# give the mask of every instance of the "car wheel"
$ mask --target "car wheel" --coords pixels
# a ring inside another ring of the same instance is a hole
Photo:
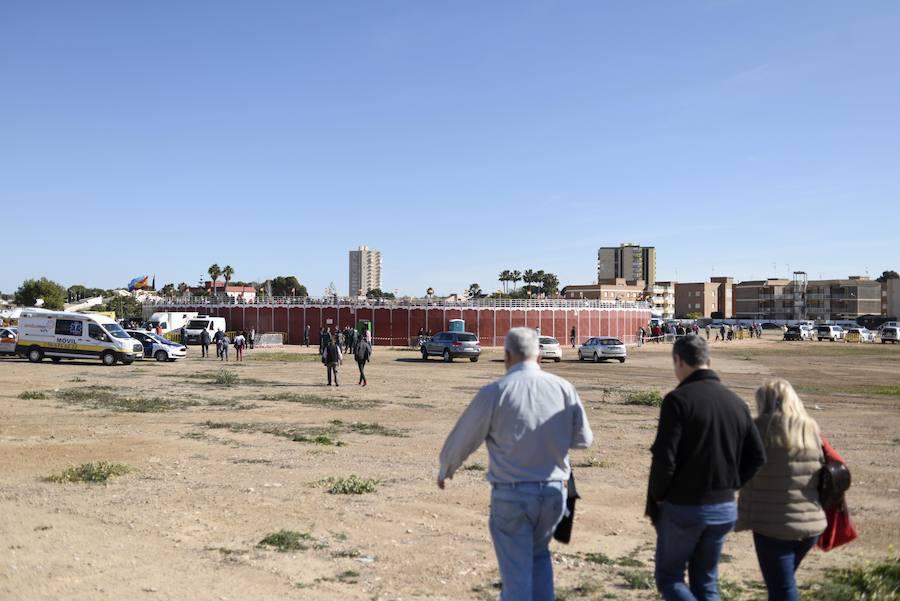
[[[479,357],[471,357],[470,360],[470,362],[474,362],[472,363],[478,362]]]
[[[54,363],[59,363],[61,362],[61,358],[59,357],[52,357],[51,360]]]
[[[429,355],[426,349],[422,347],[421,352],[422,360],[428,361]]]
[[[596,363],[600,362],[600,358],[599,354],[595,352],[594,355],[593,359],[595,363]]]
[[[101,360],[104,365],[108,366],[112,366],[116,364],[117,360],[113,352],[106,351],[101,356]]]
[[[134,359],[129,357],[130,358],[126,358],[122,359],[123,366],[124,365],[131,365],[134,361]]]
[[[621,363],[625,363],[626,359],[624,358],[620,358],[619,361]]]
[[[31,348],[28,352],[27,356],[29,361],[33,363],[40,362],[43,358],[43,352],[40,348],[34,347],[36,348]]]
[[[580,361],[584,361],[584,357],[580,351],[578,353],[578,360]]]
[[[449,349],[445,349],[443,353],[443,360],[446,362],[452,362],[452,358],[450,354]]]
[[[158,350],[155,354],[155,359],[159,362],[164,362],[168,360],[168,354],[163,350]]]
[[[561,362],[561,358],[557,357],[555,359],[554,357],[554,362],[558,363]]]

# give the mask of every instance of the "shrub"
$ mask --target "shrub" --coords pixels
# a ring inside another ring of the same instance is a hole
[[[43,400],[48,398],[45,392],[39,391],[23,391],[16,397],[23,400]]]
[[[331,494],[362,495],[360,494],[374,493],[378,484],[378,480],[367,478],[360,478],[356,475],[352,475],[347,478],[342,478],[333,480],[328,491]]]
[[[664,398],[659,391],[653,390],[648,391],[636,391],[630,392],[625,396],[624,404],[629,405],[633,405],[653,407],[660,407]]]
[[[828,571],[825,580],[803,593],[803,601],[897,601],[900,597],[900,556],[892,556],[885,560],[847,569]]]
[[[124,464],[114,463],[101,461],[94,463],[87,463],[77,466],[72,466],[67,468],[60,473],[49,476],[47,480],[53,482],[65,483],[76,482],[106,482],[111,478],[123,475],[131,471],[130,467]]]
[[[306,543],[312,539],[311,534],[283,529],[277,532],[272,533],[263,538],[258,544],[258,546],[265,546],[272,547],[281,552],[285,552],[295,550],[305,550],[309,547]]]

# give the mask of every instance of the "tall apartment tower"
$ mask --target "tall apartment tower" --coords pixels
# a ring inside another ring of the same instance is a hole
[[[610,280],[616,278],[623,278],[627,280],[643,280],[648,290],[651,290],[656,281],[656,260],[655,247],[643,247],[634,243],[624,243],[617,247],[601,247],[598,251],[598,281]]]
[[[382,287],[382,252],[361,245],[357,250],[349,250],[349,291],[348,296],[353,297],[363,296],[370,290]]]

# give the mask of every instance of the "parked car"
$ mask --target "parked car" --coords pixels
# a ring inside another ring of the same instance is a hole
[[[195,318],[189,320],[185,327],[186,341],[181,341],[187,344],[200,344],[202,331],[206,329],[211,341],[217,331],[222,331],[223,333],[227,331],[226,320],[222,317],[213,317],[206,315],[200,315]]]
[[[539,360],[547,359],[551,359],[556,362],[560,362],[562,358],[562,353],[561,346],[558,340],[552,337],[540,336],[539,339]]]
[[[788,326],[783,336],[783,340],[788,341],[799,341],[806,340],[810,339],[808,332],[804,330],[802,326]]]
[[[852,327],[847,329],[847,333],[855,333],[859,335],[860,342],[875,342],[875,332],[872,331],[864,327]]]
[[[440,332],[428,340],[424,341],[420,348],[423,360],[427,360],[431,356],[441,356],[447,362],[451,362],[455,358],[467,358],[472,362],[477,362],[481,352],[480,344],[476,335],[468,332]]]
[[[761,328],[765,330],[775,330],[780,329],[783,327],[779,325],[772,322],[764,322],[761,324]]]
[[[845,336],[845,331],[841,326],[831,325],[822,325],[817,327],[816,334],[818,341],[826,340],[835,341],[843,341]]]
[[[889,342],[896,344],[900,339],[900,326],[884,326],[881,330],[881,343],[883,344]]]
[[[141,342],[143,349],[143,356],[146,358],[154,358],[160,362],[173,361],[185,357],[187,349],[184,345],[170,341],[161,336],[156,335],[155,333],[137,330],[127,330],[127,333],[132,337]]]
[[[0,355],[15,355],[15,348],[17,340],[17,333],[16,328],[8,327],[0,328]]]
[[[617,359],[621,364],[625,362],[627,354],[626,348],[623,342],[616,338],[612,337],[592,337],[585,342],[578,350],[578,356],[579,360],[583,361],[587,359],[591,359],[595,362],[605,361],[609,359]]]

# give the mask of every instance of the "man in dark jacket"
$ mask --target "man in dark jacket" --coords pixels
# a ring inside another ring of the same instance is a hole
[[[329,337],[328,341],[322,353],[322,360],[327,369],[327,374],[328,386],[331,386],[333,376],[335,387],[339,386],[338,377],[338,367],[342,362],[342,353],[339,345]]]
[[[221,354],[222,342],[225,336],[224,332],[219,328],[213,336],[213,341],[216,345],[217,351],[217,358],[221,358]]]
[[[367,386],[367,380],[365,374],[365,364],[371,360],[372,348],[364,338],[357,343],[354,351],[360,374],[359,384],[362,386]]]
[[[673,348],[674,370],[680,384],[663,399],[656,438],[652,448],[653,455],[648,488],[647,513],[656,527],[657,537],[655,578],[658,590],[666,601],[718,601],[718,563],[722,547],[737,518],[735,492],[748,482],[765,463],[764,446],[745,402],[721,383],[717,374],[709,368],[709,353],[706,341],[693,334],[677,338]],[[684,565],[688,566],[690,587],[684,583]]]
[[[206,358],[208,357],[209,350],[210,338],[208,331],[205,329],[203,329],[200,335],[201,353],[201,357]]]

